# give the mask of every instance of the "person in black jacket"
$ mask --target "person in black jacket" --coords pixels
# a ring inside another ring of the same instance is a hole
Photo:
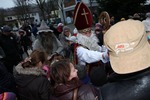
[[[23,48],[23,50],[27,55],[28,57],[29,55],[27,51],[32,43],[32,42],[28,36],[27,35],[25,31],[20,29],[19,31],[20,39],[20,43]]]
[[[8,72],[13,73],[13,67],[19,63],[22,59],[21,60],[21,55],[19,53],[18,42],[16,36],[12,33],[11,32],[11,28],[9,26],[5,25],[3,28],[2,35],[1,33],[0,40],[0,45],[4,52],[6,56],[3,58],[4,64],[6,67],[8,71]]]
[[[16,100],[16,87],[15,80],[12,74],[9,73],[6,68],[4,64],[3,63],[3,57],[5,56],[4,53],[0,47],[0,100],[4,100],[5,97],[5,100]]]
[[[39,52],[41,51],[34,50],[28,58],[27,58],[22,62],[18,64],[15,68],[14,74],[16,82],[17,88],[17,95],[18,100],[50,100],[50,83],[47,78],[46,76],[46,72],[42,69],[44,64],[46,60],[46,57],[44,52]]]
[[[77,74],[77,68],[76,70],[74,66],[69,60],[63,59],[63,60],[56,61],[58,60],[56,60],[51,66],[51,70],[50,74],[51,72],[50,78],[51,76],[51,84],[53,88],[52,89],[52,95],[50,100],[75,100],[75,99],[72,98],[76,98],[76,100],[93,100],[98,100],[98,95],[94,87],[90,85],[86,85],[82,83],[81,82],[78,77]],[[77,94],[76,96],[73,94]],[[78,92],[75,92],[76,91]]]
[[[145,31],[144,26],[142,22],[137,20],[125,20],[127,21],[123,21],[119,22],[110,28],[104,35],[104,43],[105,43],[107,48],[108,48],[111,66],[115,73],[112,74],[109,78],[110,82],[104,85],[100,88],[101,94],[101,100],[149,100],[150,98],[149,92],[150,92],[150,65],[150,60],[149,62],[150,56],[150,45],[147,40],[147,37]]]

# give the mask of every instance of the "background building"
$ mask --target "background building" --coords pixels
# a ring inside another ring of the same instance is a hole
[[[94,11],[91,13],[94,13],[96,11],[97,7],[98,4],[97,4],[96,0],[63,0],[65,1],[64,4],[64,12],[65,22],[66,20],[66,19],[68,16],[71,17],[72,20],[74,13],[74,8],[77,2],[81,1],[85,3],[90,9],[93,9],[90,11]],[[60,14],[59,18],[60,17],[62,22],[63,22],[63,18],[62,15],[63,17],[61,10],[59,10],[59,16]]]

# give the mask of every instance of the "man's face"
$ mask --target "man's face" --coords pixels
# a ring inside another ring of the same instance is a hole
[[[81,33],[81,34],[86,36],[89,37],[90,37],[92,33],[91,30],[92,29],[89,30]]]

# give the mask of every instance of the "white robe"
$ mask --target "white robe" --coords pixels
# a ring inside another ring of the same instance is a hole
[[[104,63],[108,62],[110,60],[108,59],[103,59],[102,54],[106,54],[107,52],[108,51],[102,52],[97,51],[89,50],[81,46],[78,46],[77,48],[77,52],[78,64],[81,65],[85,65],[87,63],[92,63],[100,61],[100,60]]]

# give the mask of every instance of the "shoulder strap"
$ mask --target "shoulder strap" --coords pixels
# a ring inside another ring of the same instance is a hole
[[[77,43],[75,43],[74,48],[74,64],[77,65],[78,64],[77,53],[77,47],[80,45]]]
[[[76,88],[75,90],[74,88],[73,99],[73,100],[77,100],[77,93],[78,95],[77,91],[78,93],[78,88]]]

